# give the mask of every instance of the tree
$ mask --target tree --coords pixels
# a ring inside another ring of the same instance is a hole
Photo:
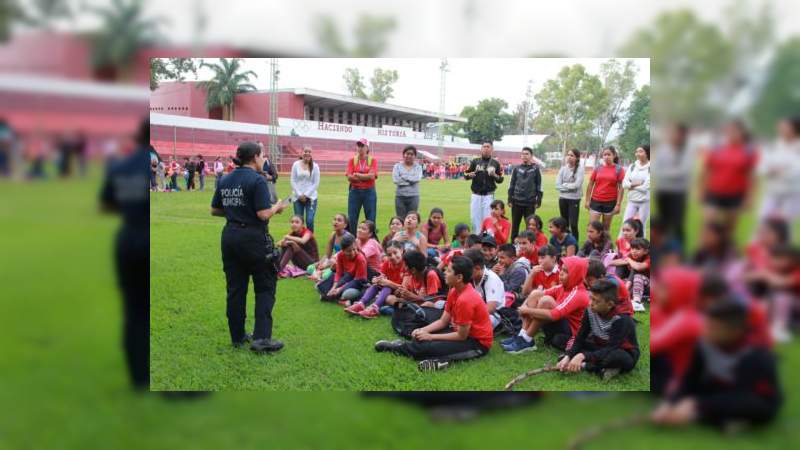
[[[376,57],[383,53],[388,44],[388,34],[395,30],[396,24],[395,18],[362,14],[359,18],[354,30],[355,46],[349,50],[345,44],[341,33],[333,18],[328,15],[318,15],[314,21],[314,26],[317,42],[327,56],[344,57],[360,57],[367,58]]]
[[[207,91],[206,105],[207,111],[217,107],[222,107],[223,120],[234,120],[235,114],[235,94],[257,90],[249,81],[251,76],[257,79],[257,74],[252,71],[241,71],[242,59],[236,58],[219,58],[219,62],[214,64],[202,63],[200,67],[207,67],[214,71],[214,75],[211,80],[200,82],[197,87]]]
[[[371,92],[369,96],[370,101],[384,102],[393,97],[393,89],[392,85],[398,80],[399,76],[397,70],[384,70],[380,68],[375,68],[372,77],[370,78]]]
[[[565,153],[569,147],[577,146],[578,142],[591,134],[594,122],[597,118],[605,102],[605,92],[599,78],[586,72],[584,66],[578,64],[562,68],[556,79],[548,80],[540,91],[534,97],[539,107],[536,123],[537,128],[555,136],[560,145],[561,151]]]
[[[196,76],[197,67],[194,59],[190,58],[152,58],[150,69],[150,91],[157,89],[161,80],[168,80],[183,81],[186,74],[192,73]]]
[[[93,64],[95,68],[107,71],[111,79],[115,77],[118,70],[127,66],[133,60],[133,56],[139,49],[150,45],[161,38],[159,30],[162,23],[160,18],[153,19],[144,17],[143,6],[143,0],[112,0],[110,7],[94,8],[89,9],[103,21],[100,31],[95,34],[93,41]]]
[[[370,79],[371,90],[369,94],[364,91],[365,87],[362,75],[357,68],[346,68],[343,77],[347,90],[351,96],[379,102],[384,102],[393,97],[393,89],[392,85],[399,79],[399,75],[397,71],[388,69],[375,68]]]
[[[486,141],[494,142],[500,140],[504,134],[504,130],[508,128],[513,120],[512,115],[503,111],[509,105],[503,100],[499,98],[488,98],[480,101],[475,107],[471,106],[467,106],[462,109],[461,116],[467,119],[467,123],[463,125],[464,130],[469,141],[473,143],[480,143]]]
[[[636,148],[642,145],[650,145],[650,85],[645,85],[634,93],[633,99],[620,128],[622,131],[618,138],[618,145],[621,156],[625,159],[633,159],[633,155]]]
[[[622,47],[621,52],[624,56],[651,58],[652,97],[654,101],[653,120],[663,122],[682,121],[706,124],[714,121],[718,114],[708,100],[712,85],[724,76],[731,67],[733,59],[732,48],[718,27],[702,22],[688,9],[659,14],[653,23],[634,33]]]
[[[525,117],[527,112],[527,124],[530,129],[535,119],[535,112],[533,102],[529,102],[524,100],[518,104],[513,113],[511,114],[512,118],[510,126],[506,131],[509,134],[523,134],[523,129],[525,125]]]
[[[34,0],[30,2],[30,7],[25,15],[25,22],[36,27],[47,29],[53,29],[54,23],[60,19],[69,19],[73,18],[73,11],[70,3],[66,0]]]
[[[612,128],[625,114],[624,107],[631,94],[636,90],[635,77],[638,71],[632,61],[626,61],[624,65],[612,58],[601,65],[600,76],[605,93],[602,103],[602,107],[595,123],[595,128],[597,139],[597,144],[594,148],[599,148],[605,144]]]
[[[364,85],[362,76],[357,68],[346,68],[343,77],[348,93],[354,97],[366,99],[368,97],[364,90],[366,86]]]
[[[18,0],[5,0],[0,2],[0,42],[4,42],[10,37],[12,24],[17,21],[25,18],[25,14],[18,4]]]
[[[759,135],[773,135],[776,122],[783,118],[797,116],[800,112],[800,87],[797,82],[800,78],[800,37],[795,37],[781,45],[777,50],[768,70],[763,86],[754,103],[750,113],[755,130]]]

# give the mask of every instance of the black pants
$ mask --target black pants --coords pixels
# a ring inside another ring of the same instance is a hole
[[[569,226],[570,233],[575,237],[578,242],[580,242],[579,237],[579,231],[578,227],[580,207],[580,199],[571,199],[559,198],[559,210],[560,216],[566,220]]]
[[[420,196],[405,197],[397,196],[395,198],[395,204],[396,216],[401,218],[403,220],[408,212],[414,211],[418,211]]]
[[[148,389],[150,380],[149,369],[150,304],[149,241],[149,231],[148,227],[138,228],[125,226],[121,229],[116,238],[115,247],[115,261],[118,283],[122,293],[123,303],[123,347],[125,354],[125,359],[132,384],[138,389]]]
[[[434,359],[446,361],[460,361],[482,357],[488,353],[488,349],[484,348],[477,340],[472,337],[468,337],[465,341],[429,341],[423,342],[413,341],[407,342],[397,349],[397,353],[417,360]]]
[[[634,368],[639,356],[638,350],[628,351],[618,348],[609,352],[600,360],[591,362],[587,362],[586,368],[586,372],[599,373],[604,369],[620,369],[621,372],[629,372]],[[590,351],[599,350],[593,345],[586,343],[585,350]]]
[[[685,231],[684,227],[686,208],[686,193],[679,193],[658,191],[656,194],[656,199],[658,215],[662,221],[667,236],[674,236],[683,245],[685,241]]]
[[[512,245],[519,232],[519,223],[521,222],[525,223],[523,229],[527,228],[527,224],[525,222],[525,218],[530,215],[535,214],[535,205],[527,205],[512,203],[511,213],[512,211],[511,231],[510,240]]]
[[[223,230],[221,242],[223,267],[226,276],[227,290],[227,315],[231,341],[235,343],[241,342],[245,335],[246,299],[250,277],[253,278],[255,297],[255,321],[253,339],[272,338],[272,311],[275,301],[277,274],[274,263],[267,261],[266,236],[263,229],[255,228],[243,228],[229,223]]]
[[[541,328],[544,335],[544,343],[561,351],[567,350],[566,349],[567,344],[572,337],[572,332],[568,320],[566,318],[544,324]]]
[[[187,184],[187,191],[192,189],[196,189],[195,184],[195,176],[193,172],[190,172],[188,177]]]

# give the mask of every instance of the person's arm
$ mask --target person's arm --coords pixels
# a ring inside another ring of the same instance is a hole
[[[505,284],[505,291],[518,292],[526,281],[526,274],[524,270],[517,268],[517,270],[512,271],[508,279],[508,283]]]
[[[589,334],[590,330],[590,326],[587,313],[584,313],[582,318],[580,327],[573,341],[572,347],[566,352],[567,356],[571,359],[576,355],[582,352]]]
[[[537,208],[540,208],[543,198],[544,193],[542,187],[542,177],[541,172],[538,167],[539,166],[534,165],[534,192],[536,192],[536,199],[535,203]]]
[[[263,221],[267,221],[268,220],[275,215],[280,213],[286,208],[286,204],[282,202],[279,202],[269,208],[256,211],[256,214],[259,219]]]
[[[593,174],[587,186],[584,205],[586,209],[589,209],[592,194],[594,186],[595,185],[594,174]]]
[[[313,163],[312,169],[311,184],[307,190],[307,191],[302,194],[308,198],[311,198],[311,194],[317,191],[319,186],[320,180],[320,169],[317,163]]]
[[[449,326],[451,318],[449,313],[447,311],[443,311],[442,316],[438,319],[430,324],[426,326],[412,331],[412,338],[416,334],[425,333],[429,334],[440,330],[445,328],[445,327]]]
[[[449,248],[451,244],[451,238],[448,232],[446,224],[443,224],[443,234],[442,238],[443,244],[439,244],[441,249]]]
[[[619,319],[613,323],[609,331],[609,339],[606,345],[594,351],[583,351],[586,361],[598,362],[602,360],[612,351],[621,348],[626,337],[635,332],[635,326],[632,320]],[[585,313],[584,316],[584,320],[589,315]]]
[[[567,190],[567,188],[564,184],[563,177],[563,172],[564,174],[563,167],[558,171],[555,183],[555,187],[557,191],[561,192]]]
[[[293,194],[298,197],[304,193],[299,191],[297,184],[297,180],[299,165],[296,161],[292,166],[290,174],[290,184]]]
[[[355,173],[355,169],[352,158],[349,158],[347,162],[346,171],[346,177],[350,182],[357,181],[358,178],[356,178]]]
[[[513,203],[513,196],[516,183],[517,179],[517,169],[516,167],[512,170],[511,179],[509,185],[507,201],[508,206],[511,207]]]
[[[411,174],[405,179],[408,183],[412,185],[418,183],[422,178],[422,168],[419,164],[415,163],[413,166],[413,170]]]
[[[635,271],[643,271],[648,269],[650,264],[646,261],[639,262],[632,259],[632,258],[628,257],[628,263],[631,269]]]
[[[650,181],[651,179],[649,171],[648,171],[646,176],[644,180],[640,184],[633,188],[635,190],[645,193],[649,191],[650,185]]]
[[[623,199],[624,194],[624,190],[621,183],[618,183],[617,188],[617,195],[616,204],[613,211],[612,210],[612,214],[618,214],[620,211]]]
[[[496,166],[495,173],[494,175],[496,184],[500,184],[502,183],[504,179],[503,174],[503,169],[499,162],[495,160],[493,161]]]
[[[468,180],[474,179],[477,161],[476,159],[473,159],[470,163],[469,167],[467,169],[464,173],[464,178]]]
[[[327,245],[326,254],[326,259],[330,259],[332,256],[334,244],[335,239],[336,235],[335,231],[333,231]]]
[[[224,217],[225,215],[223,206],[221,196],[219,189],[215,189],[214,193],[212,197],[211,208],[211,215],[214,216]]]
[[[427,238],[424,234],[420,237],[419,242],[419,250],[423,255],[427,255],[428,243]]]
[[[400,172],[400,165],[403,164],[399,162],[394,165],[392,173],[392,179],[394,183],[398,186],[408,186],[409,184],[405,179],[401,177]]]
[[[536,266],[532,267],[530,272],[526,278],[522,286],[521,290],[521,294],[526,297],[537,287],[533,285],[535,274],[542,271],[540,264]]]
[[[629,170],[629,172],[628,170],[623,178],[622,185],[623,190],[624,189],[631,189],[632,186],[631,177],[632,170]]]

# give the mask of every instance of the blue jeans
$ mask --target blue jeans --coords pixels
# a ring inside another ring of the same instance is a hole
[[[366,219],[375,222],[376,218],[376,209],[377,197],[375,188],[361,189],[354,189],[350,188],[348,198],[348,209],[349,231],[355,236],[359,216],[361,208],[363,207]]]
[[[306,203],[302,203],[296,200],[293,204],[294,210],[294,214],[299,216],[304,219],[307,228],[313,232],[314,230],[314,223],[315,215],[317,208],[317,199],[307,199]]]

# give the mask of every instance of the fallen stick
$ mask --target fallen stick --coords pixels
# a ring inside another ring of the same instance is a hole
[[[516,377],[507,383],[505,387],[505,391],[512,391],[514,386],[520,382],[530,377],[543,373],[554,371],[558,370],[556,367],[548,363],[543,367],[531,370],[520,375]]]
[[[626,417],[604,424],[591,427],[574,438],[568,445],[568,449],[573,450],[580,450],[588,442],[595,439],[604,434],[620,429],[626,429],[644,424],[649,422],[649,416],[646,412],[633,416]]]

